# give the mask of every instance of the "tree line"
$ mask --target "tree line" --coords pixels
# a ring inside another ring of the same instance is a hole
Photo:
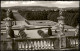
[[[47,10],[39,11],[31,11],[27,10],[21,11],[23,10],[18,10],[18,11],[25,19],[30,20],[49,20],[57,22],[57,20],[58,22],[57,17],[59,17],[59,10],[53,11],[55,10],[51,10],[45,11]],[[77,20],[79,16],[79,10],[66,10],[68,11],[63,11],[63,15],[65,18],[64,22],[65,22],[66,25],[70,25],[71,26],[76,27],[78,23],[78,20]],[[1,11],[2,15],[1,20],[3,20],[6,16],[6,10],[2,9]],[[11,11],[10,15],[12,15],[10,17],[15,20],[13,13]]]

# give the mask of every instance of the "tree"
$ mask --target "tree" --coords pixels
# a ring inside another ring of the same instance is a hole
[[[3,20],[6,16],[6,10],[5,9],[1,9],[1,21],[3,21]]]
[[[14,21],[15,19],[12,11],[10,9],[9,17],[13,19]]]

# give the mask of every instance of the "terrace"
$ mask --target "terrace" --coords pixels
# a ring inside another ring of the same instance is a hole
[[[12,26],[12,22],[13,23],[11,19],[8,17],[10,19],[7,20],[6,18],[6,24],[4,27],[2,24],[1,29],[2,33],[1,31],[2,34],[1,39],[1,50],[64,50],[62,51],[67,50],[75,50],[73,49],[78,50],[79,48],[78,49],[79,45],[78,38],[79,38],[77,35],[76,36],[74,31],[68,31],[70,30],[65,31],[61,31],[65,29],[61,29],[64,27],[59,27],[58,31],[59,30],[60,31],[55,32],[54,30],[52,33],[55,35],[50,36],[50,35],[46,37],[42,37],[41,34],[40,36],[38,31],[43,28],[38,27],[38,28],[33,27],[35,28],[31,27],[27,29],[23,28],[26,30],[20,33],[23,34],[27,34],[28,36],[22,38],[20,35],[15,38],[8,37],[10,33],[11,34],[13,34],[5,31],[10,30],[12,29],[16,35],[18,35],[20,28],[21,27],[16,27],[18,26],[16,25],[14,20],[14,24],[15,26]],[[23,21],[19,21],[17,22],[21,24],[18,24],[18,25],[23,24],[24,24]],[[44,36],[44,34],[47,35],[48,35],[48,33],[51,33],[49,32],[48,31],[47,34],[45,32],[39,32],[42,33]],[[10,29],[8,29],[4,28],[6,27]],[[47,28],[51,28],[49,27],[44,27]],[[49,29],[47,29],[45,30],[44,28],[45,31]],[[43,23],[41,22],[40,22],[41,24]],[[38,30],[33,30],[36,29]],[[78,32],[77,33],[78,35]],[[4,35],[6,36],[3,36]]]

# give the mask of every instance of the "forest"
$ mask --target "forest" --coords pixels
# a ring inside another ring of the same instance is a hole
[[[47,10],[39,11],[35,11],[25,10],[21,11],[23,10],[18,10],[19,13],[25,18],[29,20],[50,20],[55,22],[59,21],[57,19],[58,16],[59,18],[59,10],[53,11],[55,10],[49,10],[45,11]],[[65,19],[64,21],[66,25],[70,25],[71,26],[76,27],[78,23],[79,14],[79,10],[77,9],[73,10],[75,9],[71,9],[69,10],[63,11],[62,15],[66,18]],[[1,13],[2,17],[1,15],[1,20],[3,20],[6,16],[6,10],[5,9],[1,9]],[[14,16],[11,10],[10,13],[10,17],[14,20],[15,20]]]

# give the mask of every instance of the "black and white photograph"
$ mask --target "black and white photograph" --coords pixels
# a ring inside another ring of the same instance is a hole
[[[33,51],[38,50],[47,50],[51,51],[50,50],[54,51],[59,50],[57,51],[73,50],[78,51],[79,49],[79,25],[78,21],[79,17],[79,1],[1,1],[1,23],[0,21],[1,29],[0,27],[1,33],[1,49],[2,51],[7,50],[29,50]]]

